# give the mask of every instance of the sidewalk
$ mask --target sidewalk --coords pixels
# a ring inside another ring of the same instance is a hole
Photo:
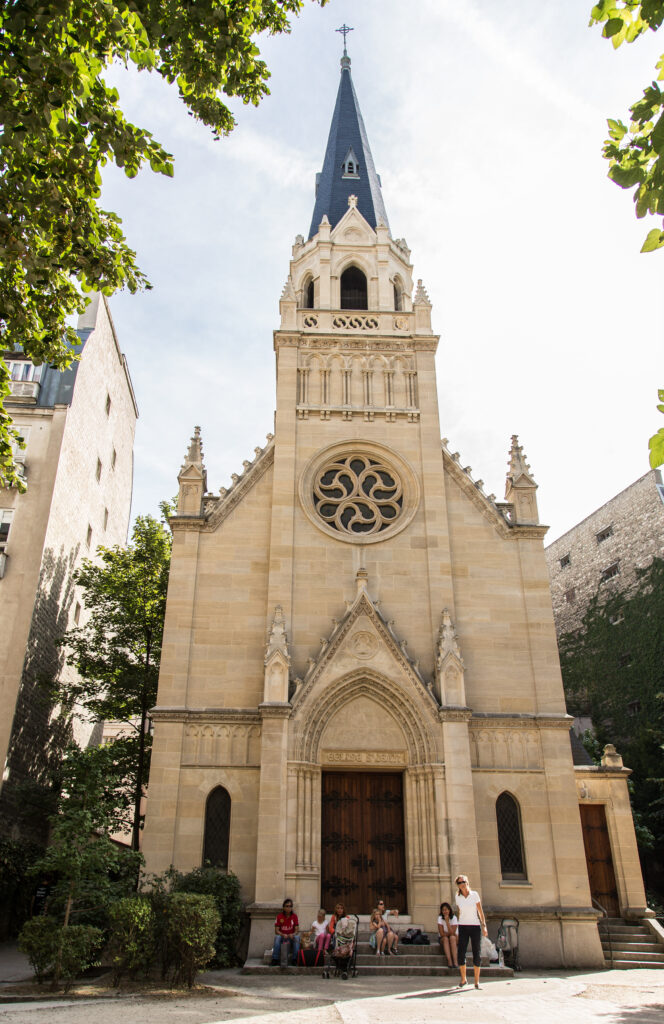
[[[113,996],[91,1002],[66,999],[34,1004],[3,1004],[0,990],[0,1024],[48,1024],[52,1021],[67,1024],[88,1024],[92,1016],[96,1024],[122,1024],[128,1016],[136,1024],[223,1024],[228,1021],[250,1021],[254,1024],[440,1024],[446,1020],[454,1024],[647,1024],[661,1024],[664,1019],[664,971],[636,969],[625,971],[569,972],[524,972],[511,979],[485,979],[479,992],[472,988],[461,990],[448,979],[426,979],[434,983],[424,986],[421,979],[367,976],[346,980],[294,975],[244,976],[233,970],[207,972],[200,980],[212,989],[189,996],[177,991],[167,997]],[[9,971],[3,963],[2,976]]]

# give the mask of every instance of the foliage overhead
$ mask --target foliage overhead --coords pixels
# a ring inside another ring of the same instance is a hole
[[[635,212],[638,219],[650,215],[664,215],[664,93],[657,82],[664,80],[664,54],[656,64],[657,78],[644,89],[643,97],[630,106],[631,119],[629,125],[618,119],[608,119],[609,139],[605,142],[603,152],[610,165],[609,177],[623,189],[634,189]],[[664,0],[600,0],[591,10],[591,24],[603,24],[602,35],[610,40],[617,49],[623,42],[632,43],[648,30],[657,31],[664,20]],[[648,233],[640,251],[649,252],[664,246],[664,229],[653,228]]]
[[[649,459],[651,468],[657,468],[664,463],[664,428],[660,428],[649,440],[649,446],[650,452]],[[664,403],[664,390],[658,390],[658,396],[660,403]],[[664,404],[657,404],[658,411],[664,414]]]
[[[66,322],[69,315],[82,312],[88,302],[84,293],[93,289],[108,294],[125,287],[132,291],[149,286],[122,231],[120,216],[101,207],[101,168],[113,162],[133,178],[146,163],[154,172],[173,175],[172,157],[147,129],[131,124],[121,111],[118,90],[106,84],[104,75],[112,64],[158,73],[167,82],[175,85],[191,116],[211,128],[216,139],[229,133],[236,122],[222,96],[257,105],[266,94],[269,72],[253,39],[260,33],[278,34],[289,31],[289,15],[300,13],[304,0],[201,0],[171,3],[160,0],[18,0],[0,5],[0,325],[6,351],[19,346],[37,364],[45,361],[61,369],[71,363],[77,333]],[[7,368],[0,358],[0,484],[18,485],[11,458],[11,422],[1,402],[8,392]]]
[[[591,716],[599,745],[613,743],[632,772],[632,804],[640,834],[651,838],[643,847],[653,843],[660,856],[664,853],[664,635],[660,626],[664,618],[664,559],[654,559],[650,566],[638,572],[638,582],[635,590],[625,593],[612,592],[608,597],[596,596],[588,607],[580,631],[560,637],[561,667],[570,713]]]
[[[90,617],[86,623],[68,632],[61,641],[68,651],[68,663],[77,669],[78,678],[59,681],[55,696],[64,704],[81,706],[96,719],[123,722],[127,734],[107,746],[117,752],[116,762],[125,768],[124,782],[118,797],[131,791],[133,804],[132,827],[132,847],[137,851],[141,819],[141,802],[149,765],[149,712],[156,700],[170,560],[170,535],[164,525],[150,516],[136,518],[130,544],[125,548],[98,548],[101,564],[86,560],[74,579],[82,589],[85,608]]]

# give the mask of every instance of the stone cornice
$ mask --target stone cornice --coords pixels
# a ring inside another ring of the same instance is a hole
[[[355,335],[346,333],[318,335],[304,334],[297,336],[274,331],[274,347],[276,352],[281,348],[291,348],[296,347],[308,350],[338,349],[342,351],[363,351],[369,353],[380,351],[404,352],[413,351],[437,351],[439,336],[408,336],[404,337]]]
[[[595,921],[603,915],[593,907],[543,906],[516,906],[512,902],[496,906],[483,904],[485,914],[492,916],[505,916],[506,909],[521,922],[525,920],[530,921],[563,920],[582,920]]]
[[[206,520],[204,516],[173,516],[168,519],[169,525],[173,533],[178,532],[200,532],[205,528]]]
[[[617,777],[623,777],[627,778],[633,773],[632,769],[626,767],[616,768],[605,767],[601,765],[574,765],[574,771],[580,775],[584,776],[589,775],[595,779],[599,778],[614,779]]]
[[[259,705],[258,711],[261,719],[272,718],[289,718],[293,709],[289,703],[275,702],[264,702]]]
[[[471,725],[485,729],[516,728],[526,729],[535,727],[540,729],[553,728],[560,728],[569,731],[574,718],[564,713],[497,713],[473,711]]]
[[[260,711],[249,708],[241,709],[172,707],[164,706],[157,706],[151,710],[150,715],[153,721],[194,723],[199,722],[227,722],[237,724],[257,724],[260,720]]]
[[[438,714],[441,722],[451,721],[456,722],[470,722],[473,716],[472,710],[467,707],[448,706],[442,706],[438,708]]]

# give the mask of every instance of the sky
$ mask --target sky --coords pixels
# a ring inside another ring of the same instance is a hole
[[[140,412],[136,436],[133,514],[157,513],[159,500],[177,493],[177,475],[195,424],[201,427],[209,491],[218,492],[274,428],[275,370],[272,333],[279,325],[278,304],[296,234],[307,234],[339,80],[342,39],[334,30],[345,22],[355,29],[347,38],[353,77],[394,236],[408,240],[416,280],[421,277],[432,301],[432,327],[441,337],[436,361],[442,434],[488,492],[503,500],[511,434],[518,434],[537,482],[540,521],[549,525],[548,544],[649,470],[647,440],[660,427],[656,387],[663,387],[664,251],[641,255],[639,249],[654,220],[636,221],[631,194],[610,183],[601,153],[608,117],[622,118],[655,74],[655,64],[664,47],[664,31],[617,50],[588,24],[591,1],[469,0],[332,0],[323,9],[307,1],[289,36],[259,38],[259,47],[272,73],[269,95],[258,108],[232,103],[238,128],[221,142],[188,115],[175,90],[153,74],[113,70],[126,116],[150,131],[175,157],[173,179],[145,170],[131,181],[115,168],[105,169],[102,206],[121,215],[127,239],[154,288],[149,292],[115,294],[109,301],[121,348],[127,357]]]

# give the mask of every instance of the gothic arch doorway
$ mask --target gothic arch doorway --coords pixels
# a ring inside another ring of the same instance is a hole
[[[384,899],[388,908],[396,907],[403,913],[407,908],[403,777],[400,772],[322,771],[321,828],[321,905],[331,911],[337,901],[343,902],[348,913],[369,914],[380,898]]]

